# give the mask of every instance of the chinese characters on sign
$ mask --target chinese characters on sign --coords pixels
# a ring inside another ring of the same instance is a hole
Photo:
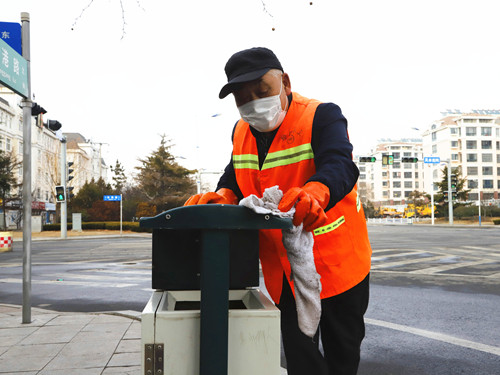
[[[439,164],[440,162],[440,157],[424,157],[424,163],[433,164]]]
[[[104,201],[121,201],[121,195],[104,195],[103,198]]]
[[[20,23],[10,22],[0,22],[0,39],[2,39],[20,55],[22,55],[22,35],[21,37],[22,29]]]
[[[0,39],[0,82],[22,96],[26,98],[28,95],[27,68],[27,61],[6,43]]]

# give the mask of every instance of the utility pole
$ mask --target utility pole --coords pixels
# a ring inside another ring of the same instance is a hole
[[[27,324],[31,323],[31,227],[31,206],[32,202],[31,191],[31,111],[32,107],[31,94],[30,50],[30,17],[28,12],[21,12],[22,32],[22,56],[27,62],[27,98],[22,99],[23,117],[23,213],[23,295],[22,318],[22,323]]]
[[[64,190],[65,197],[64,201],[60,203],[61,205],[61,221],[60,226],[61,236],[62,240],[67,238],[67,199],[66,195],[67,173],[67,165],[66,160],[67,146],[67,142],[65,137],[63,136],[61,140],[61,156],[60,160],[61,176],[61,186],[63,186]]]
[[[448,170],[448,174],[447,178],[448,182],[448,199],[449,219],[449,224],[453,226],[453,198],[451,184],[451,160],[447,158]]]

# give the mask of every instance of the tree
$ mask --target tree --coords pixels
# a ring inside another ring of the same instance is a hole
[[[164,211],[168,209],[180,206],[185,202],[190,195],[194,194],[196,190],[196,186],[191,176],[195,171],[187,169],[177,164],[174,157],[170,152],[171,145],[167,145],[164,134],[161,138],[160,146],[145,159],[138,159],[143,165],[135,168],[139,171],[137,178],[138,186],[144,193],[147,197],[149,203],[156,205],[159,210]]]
[[[15,175],[15,171],[21,166],[21,162],[17,160],[16,156],[12,153],[7,153],[0,150],[0,198],[3,202],[1,203],[4,215],[4,219],[2,225],[5,230],[6,226],[5,214],[8,200],[9,201],[21,199],[19,196],[13,195],[11,193],[15,188],[19,188],[21,185],[17,183],[17,179]]]
[[[120,221],[120,212],[119,208],[120,206],[120,202],[116,202],[104,201],[102,199],[94,202],[91,208],[87,210],[88,220],[93,221]]]
[[[467,201],[470,190],[465,189],[467,179],[461,177],[461,167],[457,167],[452,169],[452,174],[455,174],[457,176],[456,197],[456,206],[461,205],[463,206],[467,204],[459,203]],[[448,206],[449,200],[453,197],[448,197],[447,202],[445,202],[445,193],[448,193],[448,168],[449,167],[445,166],[442,171],[442,181],[435,184],[438,186],[438,192],[435,197],[435,202],[443,207]],[[445,216],[447,215],[448,211],[447,209],[443,209],[442,211]]]
[[[121,164],[118,160],[116,160],[115,167],[111,166],[110,168],[114,175],[112,178],[114,185],[113,187],[117,193],[122,193],[122,191],[127,182],[127,178],[125,174],[125,170]]]
[[[82,212],[82,221],[87,221],[91,218],[88,211],[93,207],[94,202],[103,200],[103,196],[108,194],[112,194],[113,190],[110,184],[105,182],[101,177],[97,182],[93,178],[90,182],[86,182],[78,192],[74,198],[72,198],[68,205],[72,212]]]
[[[419,212],[423,211],[423,210],[428,202],[428,200],[425,194],[426,193],[421,192],[417,190],[413,190],[409,195],[409,202],[414,205],[413,206],[415,218],[419,216]]]

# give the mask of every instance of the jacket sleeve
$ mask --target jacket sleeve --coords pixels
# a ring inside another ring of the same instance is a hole
[[[359,176],[359,171],[352,159],[352,155],[353,147],[348,138],[347,125],[347,121],[341,111],[340,107],[332,103],[323,103],[318,106],[313,120],[312,135],[312,143],[316,172],[307,182],[316,181],[325,184],[330,190],[330,201],[326,209],[328,210],[341,200],[352,190],[356,183]]]
[[[233,159],[231,154],[231,159],[227,166],[225,167],[224,172],[219,181],[216,188],[216,191],[222,188],[226,188],[231,190],[235,193],[239,200],[243,199],[243,195],[237,183],[236,178],[235,172],[233,164]],[[236,126],[235,124],[231,138],[232,141],[234,137],[234,133]]]

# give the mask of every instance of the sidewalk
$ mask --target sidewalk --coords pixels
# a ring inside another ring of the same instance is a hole
[[[0,304],[0,374],[47,375],[60,375],[64,374],[79,375],[105,375],[110,374],[141,375],[141,332],[140,313],[130,311],[118,313],[69,313],[52,311],[35,308],[31,309],[32,324],[22,324],[22,306]]]

